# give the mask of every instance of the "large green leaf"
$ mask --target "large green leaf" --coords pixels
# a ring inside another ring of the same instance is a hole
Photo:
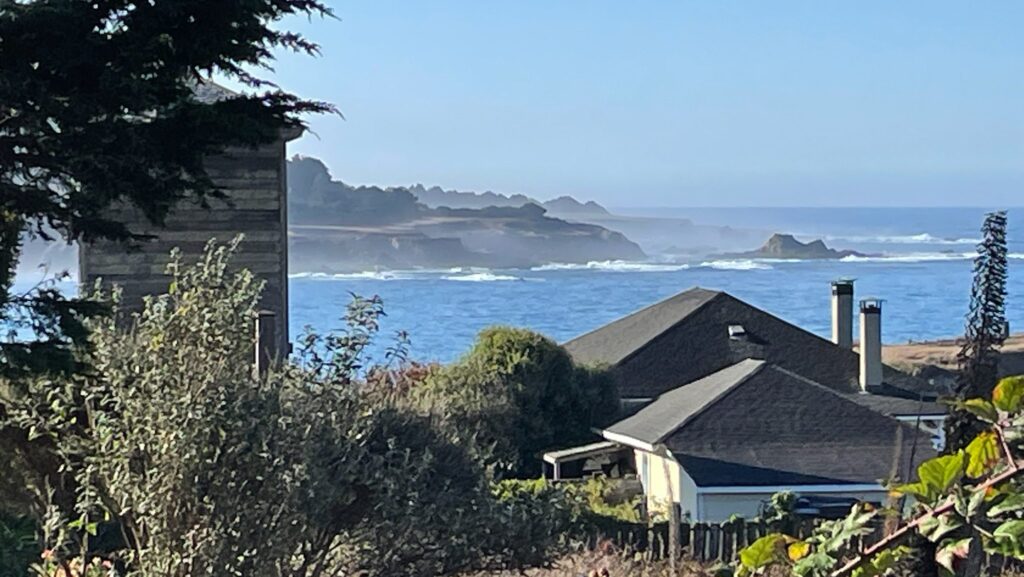
[[[961,451],[954,454],[937,457],[926,461],[918,467],[919,480],[929,488],[929,493],[935,497],[946,494],[964,475],[968,458],[965,453]]]
[[[815,577],[821,575],[828,575],[836,566],[837,560],[821,550],[817,550],[796,562],[792,568],[793,573],[799,577]]]
[[[981,432],[965,449],[969,459],[965,474],[972,478],[979,478],[991,470],[1000,461],[1001,453],[997,435],[991,431]]]
[[[1019,540],[1024,536],[1024,520],[1010,520],[1000,525],[993,531],[993,535],[1008,537]]]
[[[1011,556],[1019,559],[1024,558],[1024,543],[1022,543],[1022,536],[1024,536],[1024,520],[1010,520],[1002,524],[992,532],[992,539],[986,543],[986,550],[1008,556]]]
[[[878,577],[885,574],[898,563],[901,558],[907,554],[908,550],[906,546],[900,546],[881,551],[864,564],[859,567],[852,572],[852,577]]]
[[[998,414],[995,406],[988,400],[977,398],[953,403],[956,407],[969,412],[985,422],[994,423],[998,420]]]
[[[957,517],[948,514],[936,517],[932,516],[922,519],[919,525],[919,530],[921,535],[933,542],[937,542],[945,536],[954,531],[962,527],[962,523]]]
[[[996,517],[1003,514],[1021,511],[1024,507],[1024,494],[1011,494],[989,509],[988,514],[991,517]]]
[[[781,560],[786,540],[782,534],[776,533],[772,533],[758,539],[740,552],[740,561],[742,566],[752,571],[759,570]]]
[[[927,503],[931,503],[936,497],[926,484],[922,482],[916,482],[901,485],[897,485],[891,488],[891,491],[899,495],[910,495],[915,497],[919,501]]]
[[[1008,413],[1016,413],[1021,407],[1021,403],[1024,398],[1024,376],[1015,376],[1013,377],[1007,377],[999,381],[993,391],[992,397],[993,403],[997,408]]]

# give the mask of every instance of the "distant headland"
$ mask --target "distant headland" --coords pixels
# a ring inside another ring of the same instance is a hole
[[[489,192],[481,194],[443,190],[439,188],[352,186],[333,179],[325,165],[316,158],[296,157],[288,162],[290,260],[292,271],[344,272],[377,269],[472,266],[495,268],[524,268],[550,263],[581,263],[611,260],[639,261],[648,258],[640,246],[622,234],[599,225],[565,220],[552,215],[608,213],[596,203],[581,203],[567,196],[541,203],[522,195],[506,196]]]

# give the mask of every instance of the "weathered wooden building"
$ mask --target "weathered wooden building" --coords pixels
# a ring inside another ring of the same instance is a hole
[[[143,296],[167,291],[169,279],[164,273],[172,249],[177,247],[186,261],[197,259],[210,239],[227,242],[240,234],[245,235],[233,265],[249,269],[266,283],[260,307],[275,313],[274,340],[277,355],[286,355],[288,351],[288,266],[286,144],[300,135],[300,130],[282,133],[279,141],[254,149],[232,149],[207,161],[208,172],[222,188],[230,202],[210,200],[208,209],[191,202],[181,204],[173,210],[162,227],[154,227],[134,208],[114,208],[114,218],[129,225],[131,231],[155,236],[153,240],[132,244],[102,242],[80,246],[79,277],[83,287],[91,287],[97,279],[122,286],[125,306],[140,304]],[[218,94],[199,94],[205,98],[218,98]]]

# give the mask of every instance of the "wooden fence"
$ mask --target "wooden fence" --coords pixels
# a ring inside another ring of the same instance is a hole
[[[778,532],[802,538],[808,536],[819,521],[812,519],[805,519],[782,523],[768,523],[738,519],[718,524],[698,523],[682,523],[680,527],[680,543],[684,557],[707,563],[721,562],[730,563],[738,559],[738,552],[764,535]],[[600,528],[592,533],[587,544],[591,547],[599,547],[604,543],[610,543],[620,549],[642,553],[656,559],[669,557],[668,523],[661,523],[650,527],[640,524],[617,522]],[[884,533],[882,525],[877,525],[871,534],[856,539],[851,545],[851,551],[857,551],[879,540]]]

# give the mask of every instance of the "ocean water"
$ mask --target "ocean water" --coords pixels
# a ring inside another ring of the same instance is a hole
[[[902,343],[962,335],[972,279],[972,260],[985,208],[914,209],[910,208],[711,208],[707,209],[616,209],[628,214],[690,218],[695,222],[791,233],[807,238],[825,238],[829,246],[856,250],[878,256],[828,261],[802,261],[707,259],[677,263],[663,263],[656,256],[648,263],[595,262],[584,265],[551,264],[529,270],[369,271],[353,275],[293,274],[291,280],[291,329],[294,335],[308,325],[319,331],[337,328],[351,293],[381,296],[387,315],[381,328],[386,343],[397,330],[409,332],[412,357],[423,360],[451,361],[468,349],[479,330],[492,325],[519,326],[537,330],[561,342],[596,328],[619,317],[694,286],[722,290],[822,336],[830,335],[830,280],[854,277],[856,296],[884,298],[882,329],[885,343]],[[1010,255],[1008,315],[1012,330],[1024,331],[1024,273],[1024,228],[1024,210],[1010,210],[1008,242]]]
[[[695,222],[793,233],[805,238],[825,238],[830,246],[856,250],[878,256],[827,261],[708,259],[670,263],[655,254],[649,262],[596,262],[578,265],[553,263],[528,270],[455,269],[447,270],[378,271],[339,275],[294,270],[290,278],[291,332],[293,339],[308,326],[319,332],[337,329],[352,294],[381,296],[386,312],[377,352],[383,351],[398,330],[409,333],[412,358],[448,362],[466,351],[482,327],[508,324],[537,330],[561,342],[598,327],[621,316],[695,286],[722,290],[825,337],[830,331],[829,282],[837,278],[856,278],[856,298],[875,297],[885,299],[882,327],[884,342],[897,343],[953,337],[962,334],[969,301],[973,252],[985,209],[727,209],[626,209],[621,212],[690,218]],[[1008,317],[1013,331],[1024,332],[1024,210],[1011,210],[1008,240],[1010,254]]]
[[[940,256],[839,261],[797,261],[793,262],[730,260],[701,262],[688,265],[641,265],[634,263],[593,263],[589,266],[546,267],[532,270],[483,271],[462,270],[346,275],[294,275],[290,282],[292,334],[308,325],[318,330],[337,328],[351,293],[381,296],[387,316],[381,330],[386,341],[398,330],[406,330],[410,335],[412,357],[424,360],[451,361],[467,349],[480,329],[494,324],[529,327],[562,342],[685,289],[697,286],[722,290],[822,336],[830,334],[830,280],[842,277],[856,278],[856,297],[872,296],[885,299],[882,328],[884,342],[893,343],[961,335],[969,302],[971,260]],[[1014,274],[1018,265],[1024,268],[1024,260],[1011,260],[1009,319],[1012,327],[1024,327],[1024,309],[1014,297],[1024,294],[1024,276]]]

